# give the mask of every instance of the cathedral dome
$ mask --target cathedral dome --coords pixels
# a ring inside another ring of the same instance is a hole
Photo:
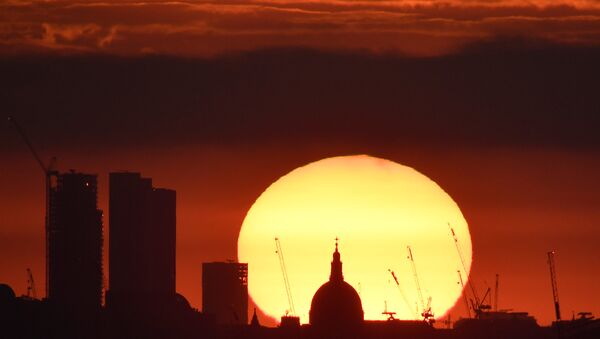
[[[3,303],[12,302],[16,297],[14,292],[10,286],[5,284],[0,284],[0,303]]]
[[[344,281],[342,271],[342,264],[340,258],[337,242],[331,265],[331,272],[329,281],[322,285],[316,292],[312,300],[309,316],[310,324],[314,327],[320,329],[352,329],[362,324],[364,317],[361,300],[355,289],[349,284]]]

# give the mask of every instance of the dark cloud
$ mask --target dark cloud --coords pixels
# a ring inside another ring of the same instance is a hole
[[[71,53],[75,50],[123,55],[138,55],[150,51],[173,55],[206,56],[230,52],[282,47],[296,47],[346,49],[368,49],[372,51],[391,51],[415,55],[439,55],[454,52],[465,45],[498,36],[510,35],[551,40],[555,42],[598,46],[600,33],[600,6],[595,1],[535,1],[524,3],[509,0],[489,1],[362,1],[334,0],[312,1],[308,0],[288,1],[250,0],[234,1],[63,1],[10,1],[0,4],[0,54],[26,54],[36,50]]]
[[[547,42],[516,39],[506,39],[473,45],[461,53],[442,57],[420,58],[362,53],[322,52],[311,50],[266,50],[206,59],[157,56],[126,58],[111,56],[28,57],[4,58],[0,63],[0,105],[2,112],[16,116],[44,147],[110,147],[161,144],[234,144],[286,142],[345,142],[353,144],[412,144],[454,147],[477,145],[520,147],[567,147],[599,149],[600,138],[596,130],[600,124],[600,102],[597,91],[600,74],[600,48],[557,46]],[[1,135],[6,152],[19,143],[7,124]]]

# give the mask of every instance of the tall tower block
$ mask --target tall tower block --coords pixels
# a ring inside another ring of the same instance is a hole
[[[110,173],[109,180],[110,189],[109,196],[109,287],[106,303],[109,309],[125,312],[143,313],[164,307],[165,303],[172,303],[175,298],[176,208],[176,194],[174,190],[153,188],[151,179],[141,177],[140,173],[120,172]]]
[[[48,254],[48,299],[54,303],[79,312],[91,311],[100,309],[102,298],[102,252],[103,240],[102,211],[97,208],[97,175],[70,172],[56,175],[56,182],[49,191]]]

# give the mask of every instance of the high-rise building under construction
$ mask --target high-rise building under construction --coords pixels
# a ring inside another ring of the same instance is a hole
[[[248,323],[248,263],[223,262],[202,263],[202,311],[206,314],[215,316],[217,323],[231,325],[240,324],[244,325]]]
[[[69,172],[61,174],[56,173],[52,180],[55,180],[49,188],[47,245],[48,297],[51,302],[81,312],[101,308],[103,276],[102,269],[102,252],[103,240],[102,211],[97,208],[97,179],[96,175]]]
[[[120,172],[109,174],[109,288],[106,301],[107,306],[114,310],[139,313],[153,310],[171,302],[175,299],[176,207],[176,194],[175,190],[153,188],[151,179],[141,177],[140,173]]]

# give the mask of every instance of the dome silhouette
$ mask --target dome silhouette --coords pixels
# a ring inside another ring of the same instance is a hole
[[[0,284],[0,303],[9,302],[13,301],[16,297],[15,293],[14,292],[10,286],[5,284]]]
[[[336,240],[336,246],[331,265],[331,272],[329,281],[324,284],[318,289],[313,297],[309,314],[309,322],[314,328],[324,330],[351,330],[361,325],[364,319],[364,314],[360,297],[356,291],[351,285],[344,281],[342,270],[342,263],[340,259],[340,254],[338,250],[338,245]]]
[[[176,293],[174,301],[178,308],[182,309],[183,310],[188,310],[192,309],[192,308],[188,300],[182,295],[178,293]]]

